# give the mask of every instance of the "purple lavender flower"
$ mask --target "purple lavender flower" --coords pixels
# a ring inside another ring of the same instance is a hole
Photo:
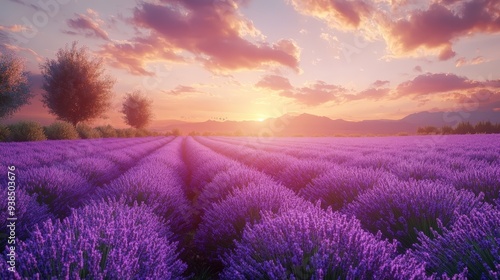
[[[384,237],[398,240],[404,248],[409,248],[418,241],[418,230],[430,237],[431,229],[438,230],[438,218],[444,226],[448,226],[457,219],[459,215],[469,213],[472,209],[482,207],[481,197],[477,197],[469,191],[457,190],[451,185],[430,181],[416,181],[404,182],[393,180],[384,182],[357,197],[355,201],[348,205],[346,212],[354,215],[360,220],[363,227],[374,233],[381,231]]]
[[[260,223],[247,226],[243,234],[241,241],[237,241],[235,250],[224,257],[225,268],[221,276],[222,279],[380,279],[390,271],[390,265],[395,254],[395,245],[381,240],[379,236],[375,236],[363,230],[357,220],[330,210],[325,211],[318,207],[309,207],[299,210],[295,209],[283,212],[277,215],[264,215]]]
[[[210,204],[224,199],[237,189],[241,189],[253,184],[262,185],[271,185],[276,184],[272,179],[261,172],[248,168],[240,166],[237,166],[226,171],[218,173],[214,176],[211,182],[206,185],[197,200],[197,207],[203,211],[210,206]]]
[[[484,197],[487,202],[493,203],[500,198],[500,165],[490,166],[492,165],[485,165],[479,166],[471,166],[467,169],[459,172],[455,172],[453,177],[451,181],[454,186],[458,189],[465,189],[473,192],[478,195],[480,192],[484,193]]]
[[[491,207],[486,207],[482,209],[473,209],[469,215],[462,215],[449,229],[442,226],[440,228],[443,233],[433,232],[433,239],[420,233],[421,244],[415,244],[415,250],[411,252],[415,257],[427,263],[427,269],[429,273],[445,274],[451,277],[464,271],[466,271],[468,279],[499,279],[500,273],[500,211]]]
[[[70,170],[56,167],[41,167],[28,170],[19,177],[19,185],[23,186],[28,193],[37,195],[37,201],[47,205],[52,213],[59,217],[64,217],[69,214],[70,208],[79,206],[81,200],[89,190],[90,186],[86,180],[80,175]]]
[[[73,211],[72,215],[61,221],[48,220],[40,227],[35,229],[31,238],[17,245],[19,252],[15,276],[24,279],[180,279],[186,268],[185,264],[178,259],[177,244],[170,241],[171,233],[164,225],[163,220],[154,215],[146,206],[126,206],[119,202],[109,203],[95,203]],[[2,279],[12,279],[12,272],[3,269],[0,273]]]
[[[16,238],[19,240],[23,240],[27,238],[35,225],[53,217],[49,212],[46,205],[40,205],[36,200],[36,195],[32,196],[28,195],[23,189],[17,189],[15,193],[15,208],[14,212],[16,219]],[[0,193],[0,235],[7,234],[8,214],[8,202],[7,198],[8,194],[7,191],[2,190]],[[3,251],[7,242],[7,238],[2,237],[0,240],[0,252]]]
[[[307,203],[291,191],[283,186],[275,184],[250,184],[246,188],[234,190],[234,193],[218,203],[215,203],[206,209],[201,222],[196,233],[195,240],[201,250],[208,253],[212,259],[216,259],[224,253],[234,246],[233,240],[239,240],[246,224],[254,223],[259,221],[261,217],[261,211],[278,212],[290,208],[301,208]]]
[[[334,167],[325,174],[315,179],[298,193],[303,197],[312,202],[320,201],[323,208],[331,207],[334,210],[338,210],[354,200],[359,194],[370,189],[383,180],[390,180],[393,176],[383,171],[369,168],[341,167]]]

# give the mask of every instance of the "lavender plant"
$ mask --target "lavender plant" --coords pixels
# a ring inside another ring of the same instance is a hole
[[[261,217],[261,211],[279,212],[284,209],[295,208],[301,208],[307,203],[291,191],[279,184],[250,184],[248,187],[235,190],[233,194],[229,196],[224,200],[213,204],[207,208],[203,216],[195,237],[195,241],[201,251],[209,253],[211,259],[216,259],[234,246],[234,241],[240,238],[246,224],[250,224],[258,222]]]
[[[303,197],[312,202],[320,201],[323,208],[331,207],[334,210],[339,210],[352,201],[360,194],[370,189],[383,180],[389,180],[394,177],[383,171],[370,168],[342,167],[334,167],[323,175],[315,179],[298,193]]]
[[[395,245],[381,240],[379,236],[375,236],[363,230],[357,220],[330,210],[325,211],[318,207],[308,207],[300,210],[293,209],[276,215],[264,215],[260,223],[252,225],[246,227],[241,240],[236,242],[236,249],[224,257],[225,268],[220,279],[382,279],[385,270],[390,270],[390,264],[395,253]]]
[[[439,230],[438,219],[446,227],[452,224],[460,215],[469,213],[472,209],[482,207],[482,196],[478,197],[469,191],[457,190],[451,185],[426,180],[405,182],[394,180],[382,182],[382,183],[361,195],[347,207],[346,212],[354,215],[360,220],[363,227],[373,233],[380,231],[384,237],[398,240],[404,248],[409,248],[418,241],[418,232],[422,232],[430,237],[432,229]]]
[[[473,209],[469,215],[462,215],[449,229],[440,224],[441,233],[434,231],[432,238],[420,233],[421,244],[415,244],[415,250],[411,252],[415,257],[427,263],[427,269],[429,273],[444,274],[451,277],[456,274],[465,272],[468,279],[499,279],[500,275],[500,211],[491,207],[487,207],[482,209]]]
[[[128,207],[117,201],[108,203],[95,203],[73,211],[72,215],[61,221],[48,220],[35,229],[31,238],[24,242],[20,242],[18,260],[15,274],[4,269],[0,273],[2,279],[10,279],[14,276],[18,279],[180,279],[187,266],[178,259],[177,244],[170,241],[171,234],[162,219],[153,214],[146,206],[138,206]]]

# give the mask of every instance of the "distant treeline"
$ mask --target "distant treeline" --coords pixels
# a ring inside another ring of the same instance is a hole
[[[493,124],[489,121],[483,121],[473,125],[468,122],[460,122],[456,127],[448,126],[437,127],[433,126],[429,126],[419,127],[417,130],[417,134],[421,135],[440,134],[446,135],[449,134],[495,134],[500,133],[500,123]]]
[[[0,142],[15,142],[30,141],[53,140],[68,140],[81,139],[104,138],[121,138],[142,137],[166,135],[144,129],[128,128],[121,129],[115,128],[110,125],[92,127],[88,125],[81,123],[75,126],[70,123],[62,121],[57,121],[47,126],[43,126],[37,122],[31,121],[23,121],[8,125],[4,125],[0,124]]]

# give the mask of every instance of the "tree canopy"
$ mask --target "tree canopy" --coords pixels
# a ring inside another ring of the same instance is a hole
[[[56,115],[59,119],[67,121],[75,125],[81,122],[104,116],[105,112],[111,106],[112,88],[115,82],[112,78],[104,73],[102,60],[90,55],[86,48],[77,49],[77,44],[75,41],[70,48],[60,49],[57,54],[55,59],[47,60],[40,66],[44,79],[44,83],[42,87],[45,91],[42,97],[43,104],[48,108],[50,113]]]
[[[153,102],[140,92],[136,90],[135,92],[129,93],[125,96],[121,111],[124,115],[124,119],[127,124],[133,127],[138,128],[144,128],[151,120],[152,116],[151,107]]]
[[[22,106],[29,103],[29,99],[33,96],[30,89],[26,76],[26,72],[24,70],[24,62],[19,58],[17,58],[9,54],[0,54],[0,118],[8,117],[15,113]]]

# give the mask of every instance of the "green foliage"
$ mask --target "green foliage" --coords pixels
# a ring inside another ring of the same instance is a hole
[[[79,135],[75,127],[71,124],[67,122],[58,121],[53,123],[45,128],[45,133],[48,139],[51,140],[61,140],[66,139],[70,140],[79,138]]]
[[[84,124],[81,123],[76,126],[76,129],[80,138],[83,139],[101,138],[100,132],[93,128],[85,124]]]
[[[47,60],[40,66],[44,79],[42,101],[49,110],[49,112],[59,117],[59,119],[67,121],[75,125],[80,122],[93,119],[102,116],[110,106],[112,95],[112,88],[115,82],[111,77],[104,75],[102,60],[90,56],[85,48],[77,49],[75,41],[70,48],[60,49],[56,55],[56,59]]]
[[[95,128],[100,134],[101,137],[104,138],[113,138],[118,137],[118,135],[115,129],[110,125],[105,125],[107,126],[99,126]]]
[[[46,136],[45,136],[43,128],[39,123],[31,121],[22,121],[24,122],[19,122],[15,124],[9,125],[9,129],[11,132],[9,140],[18,142],[23,141],[37,141],[46,140]]]
[[[8,127],[0,124],[0,142],[3,142],[8,141],[11,133]]]
[[[24,70],[24,65],[23,61],[10,55],[0,55],[0,118],[2,118],[10,116],[20,109],[21,106],[29,103],[29,99],[34,95],[30,91],[29,85]]]

